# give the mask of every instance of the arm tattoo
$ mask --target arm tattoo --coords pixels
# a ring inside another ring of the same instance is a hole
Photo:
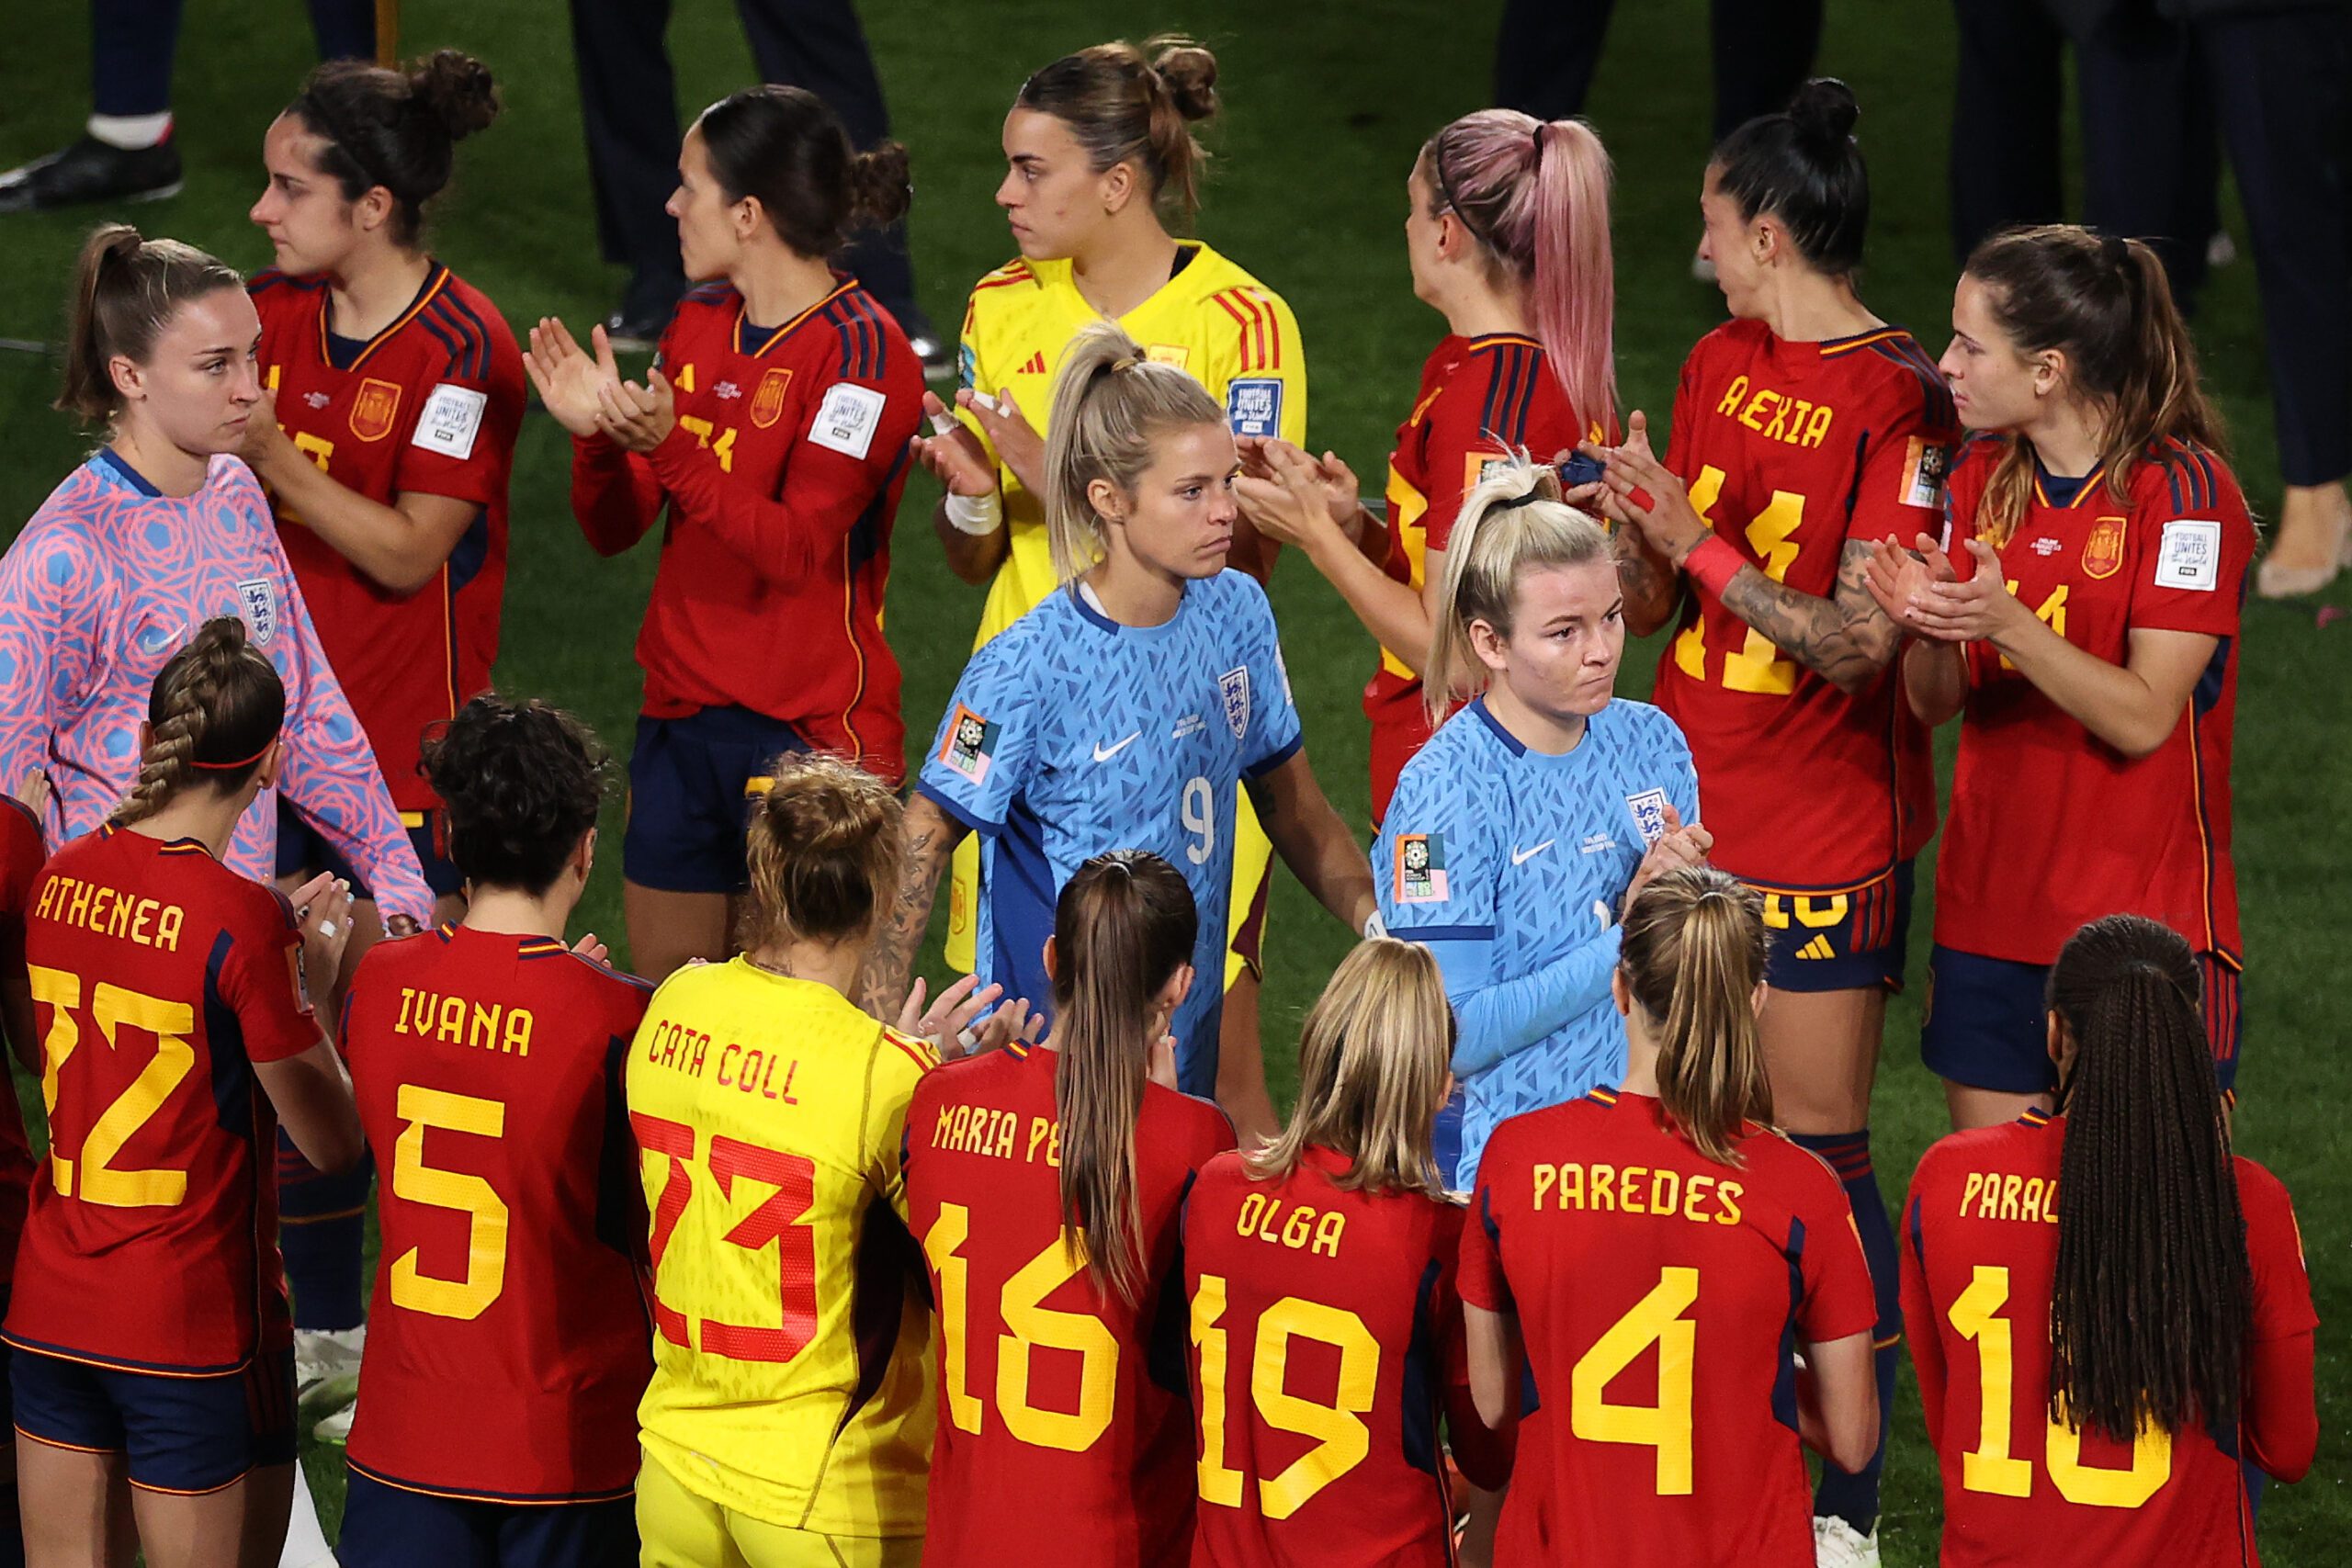
[[[939,876],[948,862],[955,840],[935,811],[910,806],[900,876],[890,908],[878,922],[860,983],[866,1011],[885,1020],[894,1019],[908,989],[913,959],[927,931]]]
[[[1622,593],[1629,608],[1629,617],[1642,626],[1661,625],[1671,619],[1679,591],[1679,573],[1673,566],[1643,547],[1638,531],[1627,525],[1616,531],[1616,567]]]
[[[1891,661],[1900,639],[1898,632],[1867,591],[1866,579],[1872,545],[1851,539],[1845,544],[1833,598],[1815,597],[1770,580],[1753,565],[1744,566],[1726,587],[1724,605],[1768,637],[1786,654],[1848,692],[1859,691]]]

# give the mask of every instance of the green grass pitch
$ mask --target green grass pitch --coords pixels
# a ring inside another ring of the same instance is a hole
[[[1440,321],[1410,297],[1400,236],[1404,179],[1417,146],[1438,125],[1485,102],[1498,0],[1295,0],[1284,6],[1179,0],[1161,9],[1069,0],[868,1],[864,17],[919,185],[911,231],[924,299],[934,320],[952,329],[969,282],[1012,253],[992,204],[1001,112],[1028,69],[1093,40],[1181,27],[1214,45],[1227,104],[1200,231],[1293,302],[1313,366],[1312,440],[1376,477]],[[2282,1176],[2298,1201],[2323,1319],[2318,1371],[2324,1438],[2312,1476],[2266,1498],[2261,1545],[2278,1568],[2335,1563],[2352,1534],[2344,1420],[2352,1373],[2335,1325],[2352,1306],[2352,1153],[2335,1122],[2352,1094],[2340,1021],[2352,999],[2340,880],[2352,866],[2352,623],[2323,627],[2307,604],[2248,607],[2236,769],[2236,836],[2250,974],[2240,1145]],[[462,46],[486,58],[503,79],[507,118],[459,152],[458,182],[435,223],[437,254],[495,299],[516,327],[551,311],[581,329],[613,304],[622,278],[596,254],[563,7],[409,0],[404,48]],[[1704,3],[1623,5],[1589,111],[1617,159],[1618,356],[1626,401],[1664,417],[1682,355],[1721,316],[1719,295],[1687,276],[1710,113]],[[1941,352],[1953,271],[1946,237],[1946,145],[1952,56],[1950,13],[1932,0],[1831,0],[1819,65],[1857,89],[1877,198],[1864,298]],[[640,688],[629,649],[655,562],[651,545],[609,563],[591,555],[568,514],[564,436],[534,414],[518,455],[502,686],[571,705],[624,750]],[[268,250],[243,214],[261,189],[260,135],[311,60],[309,29],[294,0],[216,0],[188,8],[176,74],[187,192],[121,215],[258,268]],[[1355,702],[1374,650],[1344,605],[1303,562],[1285,562],[1273,591],[1312,755],[1333,799],[1360,828],[1366,823],[1365,728]],[[905,671],[910,738],[927,739],[966,652],[980,598],[948,576],[925,525],[933,491],[919,477],[902,510],[888,620]],[[45,152],[75,134],[86,108],[84,8],[17,6],[0,64],[0,167]],[[2239,472],[2258,512],[2276,512],[2278,480],[2250,264],[2218,273],[2199,323],[2208,376],[2235,431]],[[84,450],[84,439],[48,409],[54,372],[36,356],[0,354],[0,515],[13,532]],[[1264,1013],[1271,1071],[1286,1101],[1297,1021],[1350,940],[1284,874],[1276,893]],[[92,214],[0,220],[0,337],[56,340],[68,261]],[[1893,1008],[1874,1117],[1879,1169],[1892,1203],[1944,1116],[1939,1085],[1917,1062],[1917,992]],[[1939,1517],[1934,1470],[1907,1371],[1894,1422],[1882,1540],[1890,1565],[1931,1562]],[[752,80],[748,53],[725,0],[681,0],[670,37],[688,108]],[[619,944],[617,801],[582,923]],[[341,1461],[325,1449],[309,1458],[323,1502],[340,1511]],[[1645,694],[1657,650],[1629,649],[1621,690]],[[1921,975],[1931,907],[1925,871],[1911,973]]]

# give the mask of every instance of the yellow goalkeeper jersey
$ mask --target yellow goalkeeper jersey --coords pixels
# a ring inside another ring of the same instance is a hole
[[[1167,284],[1116,321],[1155,359],[1192,373],[1225,408],[1235,434],[1277,435],[1303,445],[1306,427],[1306,377],[1299,331],[1293,311],[1280,297],[1202,241],[1179,242],[1179,265]],[[1006,387],[1041,434],[1050,421],[1051,389],[1068,344],[1080,328],[1102,319],[1074,286],[1070,261],[1014,259],[978,280],[970,296],[961,336],[960,372],[963,386],[997,397]],[[991,586],[974,646],[985,643],[1032,608],[1057,586],[1041,502],[999,466],[1011,553]],[[987,443],[975,417],[960,416]]]
[[[763,971],[742,959],[681,970],[656,991],[630,1050],[625,1088],[651,1225],[657,1368],[639,1410],[644,1450],[688,1489],[718,1505],[779,1525],[842,1536],[922,1535],[934,1410],[921,1255],[907,1235],[901,1154],[908,1102],[934,1058],[926,1046],[879,1024],[831,987]]]

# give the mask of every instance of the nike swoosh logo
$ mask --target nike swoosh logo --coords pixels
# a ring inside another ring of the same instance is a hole
[[[1106,748],[1096,742],[1092,752],[1093,760],[1099,763],[1109,760],[1139,738],[1140,730]]]
[[[1514,866],[1520,865],[1551,847],[1555,840],[1547,840],[1535,847],[1522,852],[1515,848],[1511,852],[1511,859]]]

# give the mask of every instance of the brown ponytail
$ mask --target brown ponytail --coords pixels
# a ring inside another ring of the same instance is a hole
[[[1703,1156],[1722,1164],[1741,1164],[1736,1146],[1750,1122],[1770,1125],[1773,1112],[1752,997],[1764,976],[1766,944],[1760,894],[1717,868],[1689,865],[1660,874],[1645,887],[1624,917],[1620,968],[1630,991],[1659,1034],[1657,1078],[1661,1103],[1668,1120]]]
[[[2201,389],[2195,345],[2174,301],[2161,261],[2148,245],[2069,224],[2007,231],[1985,241],[1972,254],[1964,272],[1985,287],[1991,313],[2019,355],[2058,350],[2065,355],[2071,391],[2102,421],[2100,452],[2108,490],[2119,504],[2127,500],[2132,468],[2159,442],[2186,441],[2227,457],[2223,423]],[[2037,458],[2029,440],[2012,435],[1989,480],[1977,518],[1977,533],[1997,546],[2006,543],[2030,506]]]
[[[825,258],[840,249],[854,230],[888,225],[905,214],[911,197],[907,151],[897,141],[886,141],[863,152],[854,151],[848,132],[834,111],[814,94],[798,87],[769,84],[737,92],[706,108],[695,121],[712,172],[729,204],[756,198],[768,223],[786,246],[800,256]]]
[[[123,400],[111,375],[111,361],[119,355],[146,365],[156,339],[186,303],[220,289],[243,288],[242,276],[209,254],[173,239],[143,241],[135,227],[110,222],[95,229],[85,240],[76,261],[69,300],[69,319],[62,389],[53,406],[94,424],[103,424],[119,412]]]
[[[774,782],[752,806],[746,841],[752,897],[743,913],[738,943],[748,953],[797,942],[837,943],[856,939],[869,930],[884,899],[897,887],[902,844],[900,802],[883,782],[845,761],[824,755],[795,754],[778,759],[768,770]]]
[[[283,726],[285,695],[279,674],[266,655],[249,642],[244,624],[232,616],[206,621],[195,637],[172,657],[153,683],[149,711],[150,738],[132,789],[111,816],[115,824],[127,826],[154,816],[183,790],[202,781],[222,795],[232,794],[249,782]]]
[[[1164,198],[1187,222],[1198,209],[1200,178],[1209,157],[1190,129],[1217,113],[1217,63],[1210,51],[1179,36],[1153,37],[1141,48],[1125,40],[1097,45],[1054,62],[1026,79],[1016,98],[1017,107],[1047,114],[1064,122],[1087,154],[1091,169],[1101,174],[1125,161],[1135,164],[1148,196],[1157,204]]]
[[[1082,1247],[1090,1277],[1098,1290],[1133,1304],[1144,1287],[1143,1237],[1136,1179],[1136,1138],[1146,1089],[1152,999],[1193,954],[1198,931],[1197,911],[1188,885],[1167,862],[1147,852],[1123,849],[1088,860],[1063,888],[1056,907],[1053,1046],[1057,1056],[1055,1089],[1060,1133],[1059,1188],[1066,1237]]]

